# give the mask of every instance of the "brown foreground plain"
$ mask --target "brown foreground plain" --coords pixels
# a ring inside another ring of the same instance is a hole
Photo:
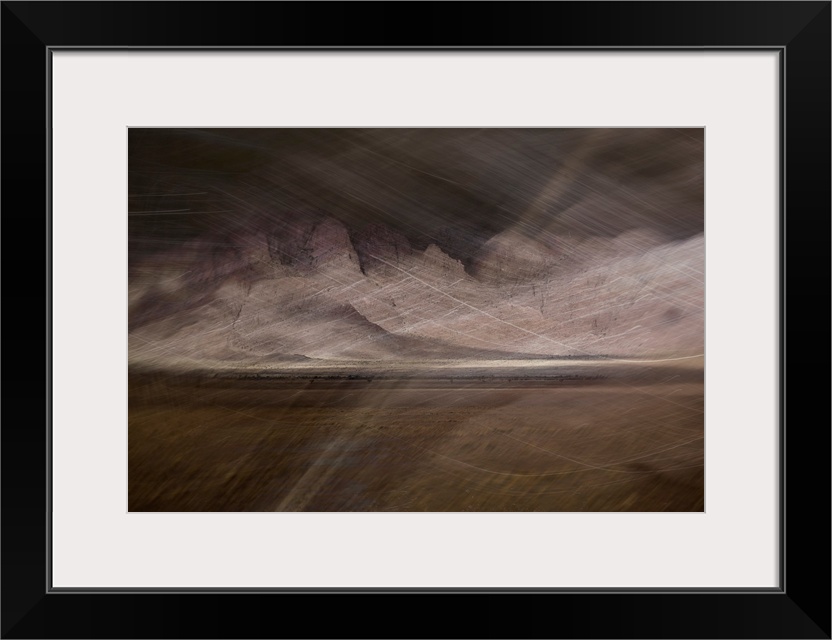
[[[702,362],[695,366],[616,365],[597,368],[583,364],[550,376],[492,375],[487,372],[459,377],[446,375],[399,378],[348,376],[200,376],[131,371],[129,379],[128,510],[142,512],[306,511],[439,512],[578,512],[655,511],[692,512],[704,511],[704,392]]]

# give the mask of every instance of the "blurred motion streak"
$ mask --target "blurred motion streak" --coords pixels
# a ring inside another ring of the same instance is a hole
[[[129,129],[129,507],[130,511],[700,511],[704,509],[704,130],[698,129]]]

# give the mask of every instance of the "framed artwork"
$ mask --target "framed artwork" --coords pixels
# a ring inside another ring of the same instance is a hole
[[[524,637],[829,637],[829,432],[815,418],[829,385],[806,371],[825,348],[829,285],[829,3],[49,3],[5,2],[3,8],[6,260],[7,345],[27,348],[22,357],[7,354],[7,406],[28,408],[4,427],[3,637],[230,637],[392,635],[354,618],[356,601],[383,594],[390,612],[410,620],[419,596],[459,614],[461,634]],[[335,608],[321,620],[275,621],[273,611],[304,596]],[[484,597],[506,608],[505,621],[480,620]],[[430,636],[433,624],[417,616],[402,634]],[[407,17],[401,31],[370,26]],[[809,494],[817,504],[795,508]]]
[[[704,128],[219,128],[130,128],[128,141],[129,377],[129,511],[386,512],[704,512],[704,140]]]

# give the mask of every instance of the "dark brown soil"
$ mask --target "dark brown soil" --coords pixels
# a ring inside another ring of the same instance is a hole
[[[702,511],[704,507],[704,390],[701,373],[687,370],[678,376],[615,376],[604,379],[520,380],[423,380],[199,379],[157,374],[131,374],[129,408],[129,511],[500,511]]]

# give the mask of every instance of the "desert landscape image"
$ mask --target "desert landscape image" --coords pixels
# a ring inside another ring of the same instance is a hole
[[[704,510],[704,361],[705,355],[704,130],[700,128],[131,128],[128,132],[128,509],[132,512],[252,511],[263,512],[700,512]]]

